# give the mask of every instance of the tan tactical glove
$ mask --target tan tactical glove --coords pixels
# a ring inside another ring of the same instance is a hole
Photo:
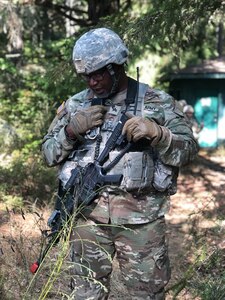
[[[87,108],[72,115],[69,123],[66,128],[66,130],[70,138],[73,138],[82,139],[81,135],[85,133],[89,130],[95,127],[99,126],[103,123],[103,119],[105,114],[107,110],[103,105],[95,105]]]
[[[152,147],[153,146],[154,146],[158,143],[162,136],[162,131],[160,126],[152,120],[150,119],[145,119],[141,117],[136,116],[131,118],[125,123],[123,130],[123,134],[126,134],[127,136],[128,141],[134,140],[132,141],[136,142],[141,139],[144,138],[150,139]]]

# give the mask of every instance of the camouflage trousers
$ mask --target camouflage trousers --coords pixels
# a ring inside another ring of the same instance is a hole
[[[73,267],[72,276],[72,284],[74,299],[81,300],[90,300],[107,299],[110,291],[110,275],[112,272],[112,258],[116,255],[123,279],[129,294],[127,299],[136,300],[161,300],[165,299],[164,286],[168,283],[170,276],[170,271],[167,247],[165,236],[165,221],[163,217],[150,223],[144,224],[121,225],[101,224],[97,224],[92,220],[80,221],[74,232],[72,239],[72,262]]]

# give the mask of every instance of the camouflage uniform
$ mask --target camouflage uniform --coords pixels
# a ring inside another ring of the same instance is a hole
[[[74,274],[73,278],[75,295],[75,299],[107,299],[110,289],[109,280],[112,269],[112,258],[116,254],[129,294],[129,298],[134,300],[145,299],[155,300],[164,299],[164,287],[170,279],[170,272],[165,233],[165,224],[164,215],[168,212],[170,194],[175,192],[176,184],[177,168],[193,159],[198,151],[198,147],[190,128],[186,123],[183,114],[172,97],[162,91],[147,87],[143,99],[139,98],[140,108],[137,113],[144,117],[153,119],[160,125],[163,131],[163,137],[157,144],[152,147],[147,143],[147,148],[153,149],[162,164],[169,167],[170,175],[172,172],[172,192],[169,188],[162,190],[154,188],[153,184],[145,188],[136,188],[128,190],[123,185],[107,187],[101,191],[99,198],[84,210],[72,237],[72,261],[74,261]],[[43,141],[42,149],[45,160],[49,166],[59,165],[59,178],[65,184],[69,177],[71,169],[78,164],[85,164],[94,160],[94,150],[96,146],[96,138],[90,137],[91,133],[85,135],[85,143],[70,140],[66,135],[64,128],[68,124],[70,117],[74,112],[90,105],[90,101],[93,97],[91,90],[85,90],[70,98],[59,108],[58,113]],[[118,121],[118,116],[124,105],[126,93],[122,93],[110,98],[107,114],[102,129],[103,140],[101,150],[112,129]],[[146,151],[146,144],[142,150],[142,144],[137,142],[139,152]],[[151,172],[155,172],[156,165],[155,161]],[[166,169],[158,169],[161,175]],[[86,153],[86,155],[81,156],[80,153]]]
[[[193,132],[193,134],[196,140],[198,140],[199,136],[199,134],[203,128],[204,126],[203,124],[199,124],[196,119],[194,113],[194,108],[190,105],[185,105],[183,109],[184,115],[186,119],[187,124],[189,125]]]

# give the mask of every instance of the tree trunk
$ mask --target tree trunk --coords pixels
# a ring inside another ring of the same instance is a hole
[[[224,33],[224,27],[222,22],[219,23],[218,32],[218,42],[217,47],[218,55],[219,57],[223,56],[223,49]]]
[[[103,0],[105,1],[99,0],[88,0],[88,16],[89,20],[91,20],[93,24],[97,24],[100,18],[109,15],[111,15],[119,11],[120,7],[120,0]]]

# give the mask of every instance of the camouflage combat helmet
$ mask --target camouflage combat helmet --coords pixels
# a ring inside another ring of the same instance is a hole
[[[183,112],[186,113],[194,113],[194,108],[190,105],[186,105],[185,107],[184,105]]]
[[[116,33],[109,29],[105,28],[100,28],[91,30],[83,35],[77,40],[73,49],[73,60],[77,73],[82,73],[89,74],[106,66],[110,64],[116,64],[121,65],[127,61],[128,55],[128,50],[120,37]]]

